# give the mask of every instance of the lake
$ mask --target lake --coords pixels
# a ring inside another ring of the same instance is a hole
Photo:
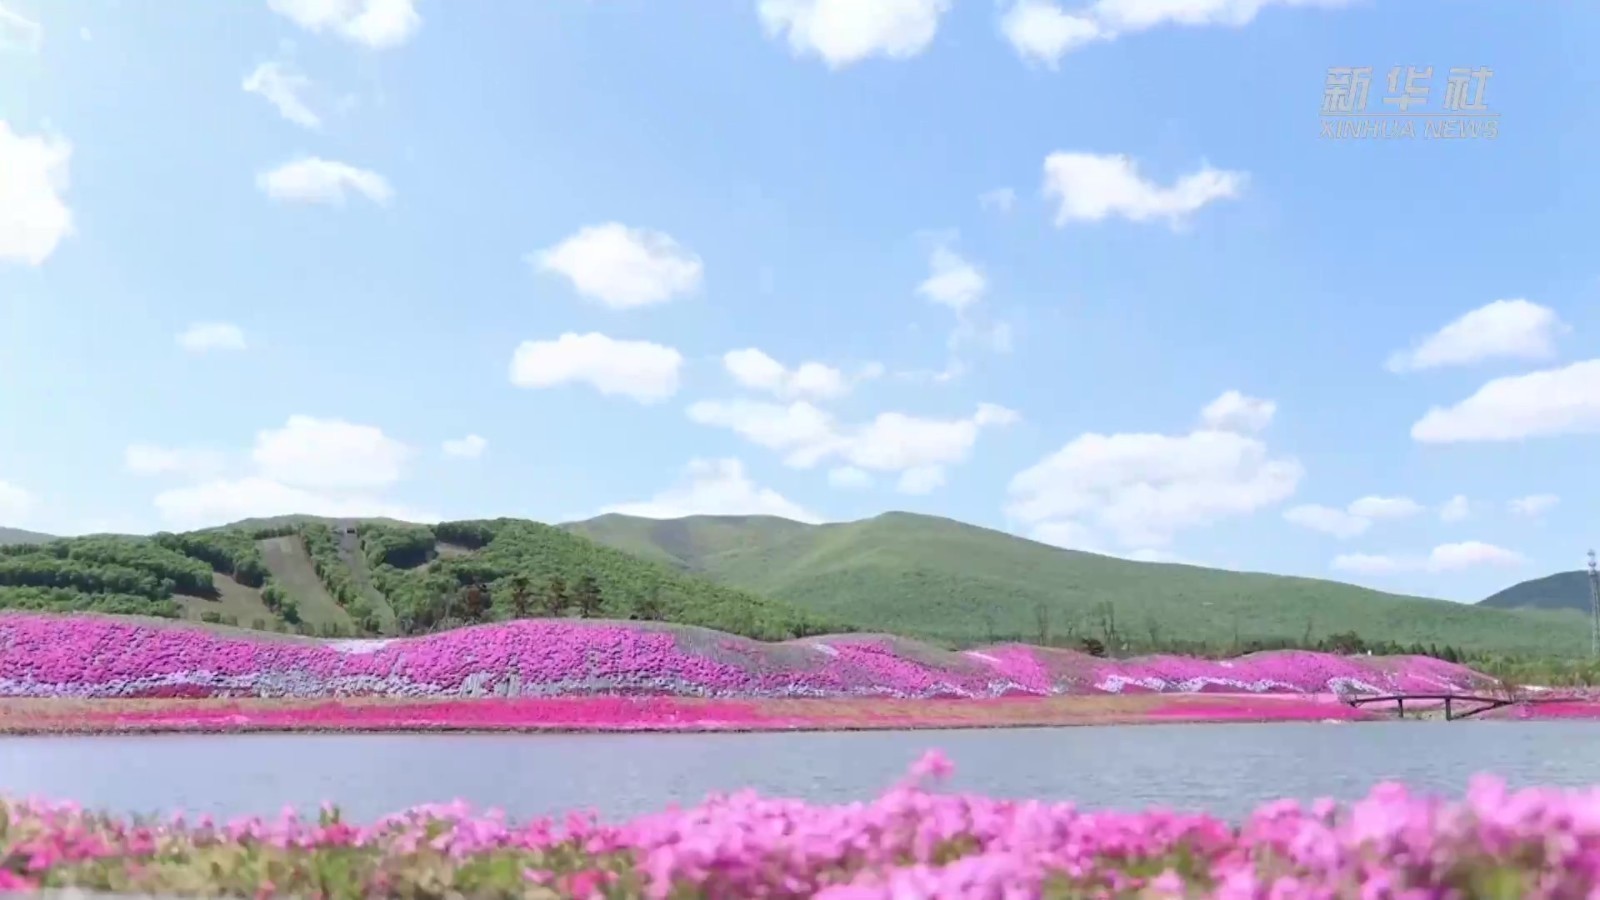
[[[0,738],[0,793],[76,800],[90,807],[124,813],[185,811],[223,816],[276,813],[287,804],[311,812],[325,799],[334,800],[357,819],[366,820],[412,805],[461,798],[481,807],[500,807],[518,818],[592,807],[609,819],[700,801],[707,793],[752,786],[769,793],[829,803],[870,798],[897,778],[924,749],[942,748],[958,767],[950,788],[1007,797],[1073,800],[1086,807],[1134,809],[1157,804],[1235,817],[1277,796],[1353,798],[1387,778],[1439,793],[1460,794],[1471,774],[1488,769],[1516,784],[1600,785],[1600,722],[1397,722],[1358,724],[1160,725],[905,732],[632,735],[283,735]]]

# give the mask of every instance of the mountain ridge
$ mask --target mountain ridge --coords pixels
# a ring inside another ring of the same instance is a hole
[[[1487,608],[1558,611],[1569,610],[1589,615],[1591,609],[1592,599],[1588,571],[1574,570],[1523,581],[1506,588],[1480,601],[1475,605]]]
[[[563,528],[632,553],[674,560],[682,569],[871,629],[958,642],[1005,636],[1035,640],[1042,630],[1056,635],[1132,633],[1157,643],[1160,635],[1192,635],[1198,642],[1220,644],[1292,640],[1344,633],[1463,646],[1499,646],[1519,652],[1581,652],[1564,614],[1511,612],[1439,599],[1389,593],[1324,579],[1216,569],[1188,564],[1139,562],[1058,547],[944,517],[897,511],[849,522],[811,525],[764,516],[754,528],[737,528],[731,519],[707,515],[660,521],[616,514],[563,524]]]
[[[1348,637],[1521,655],[1579,655],[1588,642],[1573,610],[1514,610],[1389,593],[1329,580],[1130,560],[1067,549],[944,517],[894,510],[851,522],[811,524],[765,515],[649,519],[614,513],[554,526],[520,519],[473,520],[432,524],[297,515],[250,519],[202,531],[144,539],[217,566],[214,585],[170,598],[184,618],[283,626],[279,602],[287,596],[316,629],[387,633],[401,617],[422,625],[462,616],[464,598],[480,583],[477,616],[511,616],[515,590],[542,592],[550,578],[600,574],[609,614],[659,616],[662,598],[675,615],[710,616],[728,629],[780,633],[805,617],[865,631],[892,633],[961,646],[1008,639],[1074,645],[1087,637],[1124,650],[1140,646],[1173,647],[1199,653],[1281,646],[1304,646]],[[39,593],[39,571],[12,583],[0,605],[100,602]],[[236,570],[252,572],[254,581],[236,582]],[[39,553],[13,545],[10,556]],[[111,551],[85,545],[91,556]]]

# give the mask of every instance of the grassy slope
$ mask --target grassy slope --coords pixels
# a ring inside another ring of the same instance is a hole
[[[351,580],[360,594],[373,609],[379,620],[381,632],[385,634],[396,634],[396,614],[388,599],[373,585],[371,572],[361,546],[359,536],[341,532],[338,536],[339,548],[339,559],[349,572]]]
[[[552,577],[564,578],[570,588],[582,574],[595,577],[603,596],[602,615],[625,619],[648,595],[657,595],[668,620],[770,639],[833,625],[820,621],[791,605],[689,574],[656,554],[643,558],[581,537],[559,528],[525,520],[502,519],[480,524],[493,530],[494,538],[487,545],[464,554],[460,545],[440,554],[427,565],[404,570],[385,565],[375,569],[375,581],[388,592],[390,602],[401,617],[415,617],[420,604],[439,593],[437,586],[479,582],[489,585],[496,607],[505,612],[514,575],[528,576],[536,591]],[[450,541],[431,544],[435,553]],[[439,526],[441,537],[448,537],[447,526]]]
[[[348,614],[327,591],[312,566],[311,560],[300,537],[292,535],[258,541],[265,562],[274,579],[298,603],[300,618],[319,629],[330,623],[345,629],[354,629],[354,624]]]
[[[240,584],[230,577],[213,572],[213,583],[217,594],[216,598],[210,598],[179,594],[174,596],[186,621],[198,622],[202,613],[209,611],[232,617],[242,627],[252,627],[253,623],[274,623],[279,619],[262,601],[260,591]]]
[[[1588,640],[1574,617],[1513,613],[1436,600],[1394,595],[1330,581],[1130,561],[1060,549],[1007,534],[934,517],[894,512],[864,521],[817,526],[761,524],[738,539],[728,534],[731,522],[703,516],[667,523],[614,515],[565,526],[592,539],[630,550],[646,543],[711,577],[870,628],[951,640],[983,640],[992,624],[996,635],[1037,635],[1036,607],[1047,607],[1054,634],[1100,632],[1094,606],[1110,600],[1121,632],[1143,637],[1153,623],[1163,637],[1209,641],[1302,636],[1309,627],[1314,636],[1352,630],[1366,636],[1506,652],[1579,654]],[[662,534],[673,536],[669,544],[656,543]]]
[[[1480,606],[1498,609],[1573,610],[1587,615],[1591,608],[1591,592],[1587,572],[1580,570],[1561,573],[1522,582],[1507,588],[1479,602]]]
[[[635,555],[691,571],[700,569],[702,560],[727,553],[755,551],[808,530],[810,526],[789,520],[770,516],[698,516],[672,520],[650,520],[615,514],[606,515],[566,526],[566,530]]]

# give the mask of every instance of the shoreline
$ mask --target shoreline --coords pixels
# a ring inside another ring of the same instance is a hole
[[[1163,724],[1259,724],[1285,722],[1349,723],[1398,720],[1386,711],[1354,708],[1329,695],[1259,694],[1148,694],[929,700],[866,698],[716,700],[675,697],[576,696],[512,699],[208,699],[112,700],[0,699],[0,736],[107,736],[209,734],[670,734],[983,729]],[[1600,703],[1581,703],[1541,716],[1530,706],[1510,707],[1511,715],[1485,715],[1482,720],[1600,719]]]

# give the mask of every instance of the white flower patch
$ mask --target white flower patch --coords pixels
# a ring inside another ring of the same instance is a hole
[[[994,665],[999,665],[1002,661],[996,657],[979,651],[965,651],[965,655],[974,658],[979,659]]]
[[[831,657],[837,657],[839,653],[838,649],[824,643],[817,642],[809,644],[811,648]]]
[[[337,652],[351,654],[368,654],[379,651],[393,643],[393,640],[381,639],[352,639],[327,642],[326,646]]]

